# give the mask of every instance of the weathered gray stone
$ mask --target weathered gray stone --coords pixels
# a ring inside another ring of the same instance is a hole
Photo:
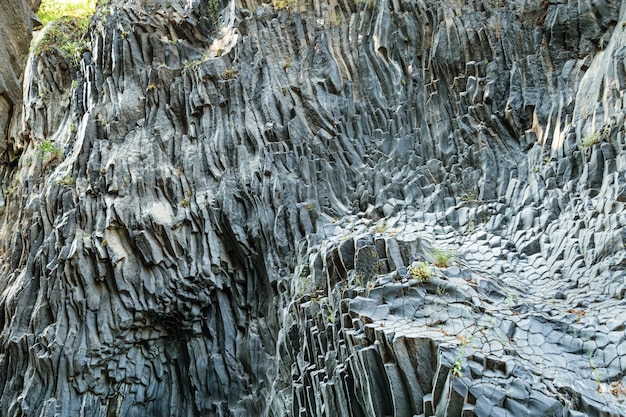
[[[0,151],[6,154],[5,160],[13,161],[21,150],[16,142],[21,142],[21,138],[14,137],[20,134],[19,129],[19,116],[23,99],[22,84],[25,59],[28,53],[35,16],[33,10],[37,10],[39,3],[28,4],[23,0],[8,0],[0,5],[0,52]],[[12,123],[15,127],[10,130]]]
[[[513,2],[505,3],[379,2],[298,3],[285,10],[256,2],[112,1],[101,5],[90,28],[91,45],[77,68],[59,48],[30,57],[23,96],[20,83],[29,34],[28,7],[10,2],[0,7],[3,36],[0,48],[0,134],[8,132],[0,196],[0,416],[212,416],[613,415],[625,414],[621,386],[626,368],[624,294],[624,178],[623,52],[626,44],[620,25],[626,14],[619,2]],[[434,247],[453,251],[452,268],[434,268]],[[59,149],[47,154],[40,149],[46,139]],[[582,141],[596,132],[600,142],[589,146]]]

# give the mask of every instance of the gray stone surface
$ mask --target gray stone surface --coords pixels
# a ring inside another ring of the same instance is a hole
[[[19,116],[21,112],[23,96],[22,91],[22,74],[24,70],[25,57],[28,53],[35,16],[33,10],[37,10],[39,2],[35,1],[31,3],[24,0],[5,0],[0,5],[0,62],[0,150],[4,155],[2,163],[13,162],[16,152],[14,148],[18,139],[13,136],[20,134],[19,127],[14,125],[19,122]]]
[[[91,44],[77,68],[60,48],[27,58],[23,95],[18,83],[29,25],[9,29],[0,48],[23,42],[8,67],[0,50],[0,72],[8,85],[0,100],[24,104],[22,111],[13,112],[5,165],[1,165],[0,260],[0,415],[8,417],[78,416],[499,416],[626,415],[626,334],[624,216],[626,174],[623,92],[626,6],[618,2],[565,2],[313,1],[282,10],[258,2],[112,1],[100,5],[90,27]],[[451,252],[450,267],[435,266],[437,250]],[[41,151],[46,140],[58,147],[53,153]],[[421,266],[433,276],[419,276]]]

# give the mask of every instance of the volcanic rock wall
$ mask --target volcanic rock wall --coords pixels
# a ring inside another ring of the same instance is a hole
[[[56,47],[29,56],[25,74],[23,111],[12,119],[11,164],[3,166],[3,200],[0,239],[0,414],[4,416],[286,416],[539,415],[624,414],[624,255],[624,58],[626,9],[618,2],[536,2],[343,1],[286,3],[286,10],[253,2],[110,1],[99,4],[89,29],[90,47],[78,62]],[[452,268],[434,267],[436,250],[452,252]]]
[[[25,58],[28,52],[31,38],[33,21],[37,19],[33,12],[39,5],[39,1],[27,2],[20,0],[8,0],[0,3],[0,36],[2,40],[0,44],[0,148],[4,154],[3,162],[14,157],[10,149],[7,153],[7,142],[9,138],[9,123],[13,117],[14,122],[18,122],[22,103],[22,75],[24,68]]]

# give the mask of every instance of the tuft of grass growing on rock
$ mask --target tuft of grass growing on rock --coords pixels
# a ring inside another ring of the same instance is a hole
[[[593,131],[584,136],[581,140],[579,147],[580,150],[583,151],[592,146],[601,142],[605,141],[609,141],[611,134],[611,129],[612,129],[611,125],[605,125],[602,129]]]
[[[434,261],[434,265],[440,268],[446,268],[450,266],[450,260],[452,257],[452,253],[449,251],[441,249],[434,249],[432,254]]]
[[[588,135],[583,138],[582,139],[579,148],[584,151],[585,150],[590,147],[600,142],[600,133],[596,131],[591,134]]]

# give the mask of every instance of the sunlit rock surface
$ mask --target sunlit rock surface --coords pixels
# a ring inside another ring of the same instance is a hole
[[[279,10],[270,4],[113,0],[99,6],[90,26],[90,46],[78,62],[56,47],[29,57],[24,72],[23,109],[9,114],[13,140],[2,165],[0,243],[0,415],[5,416],[443,416],[626,415],[624,373],[626,369],[625,240],[626,165],[624,127],[626,7],[619,2],[569,2],[311,1]],[[438,251],[452,255],[446,266],[436,261]]]

